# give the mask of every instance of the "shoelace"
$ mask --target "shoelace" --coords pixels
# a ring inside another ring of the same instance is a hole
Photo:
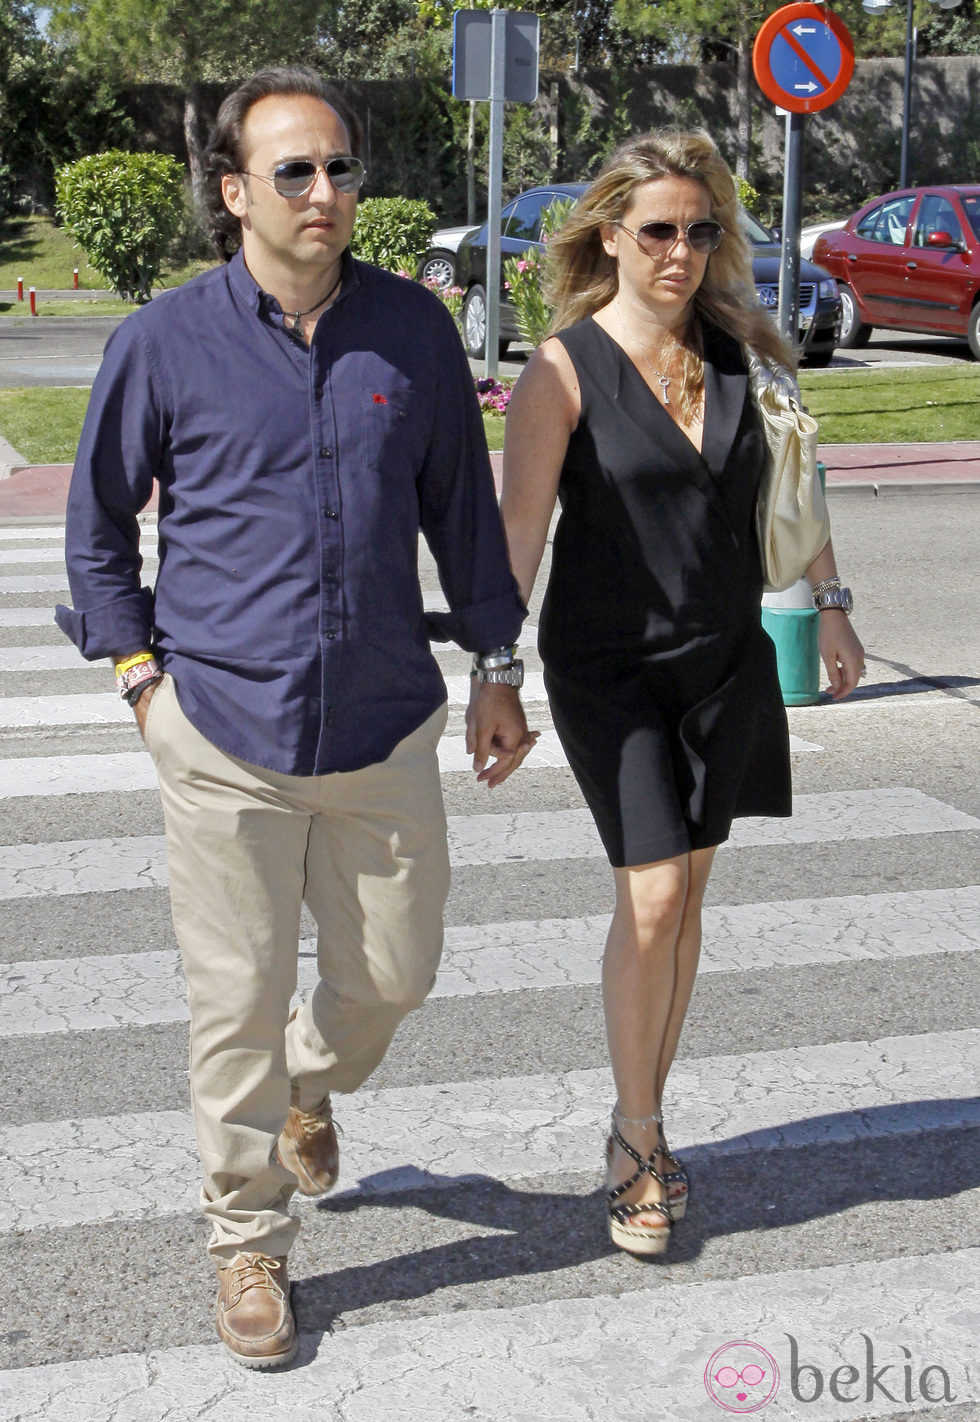
[[[335,1130],[340,1131],[339,1127],[333,1122],[331,1105],[328,1101],[308,1112],[296,1110],[297,1119],[296,1126],[299,1132],[304,1138],[309,1139],[316,1135],[319,1131],[329,1129],[332,1124]]]
[[[281,1268],[280,1260],[261,1254],[241,1254],[231,1266],[233,1273],[232,1284],[236,1302],[246,1290],[252,1287],[258,1287],[270,1289],[283,1296],[283,1290],[273,1273]]]

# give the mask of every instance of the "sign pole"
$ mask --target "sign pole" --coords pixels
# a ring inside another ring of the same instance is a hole
[[[491,48],[489,118],[488,225],[486,311],[485,376],[496,379],[499,362],[499,305],[501,282],[501,242],[500,217],[502,202],[502,171],[505,83],[506,37],[507,11],[495,8],[491,13]]]
[[[799,340],[799,300],[800,242],[802,197],[802,160],[805,114],[792,112],[786,114],[786,130],[783,205],[783,222],[779,282],[778,322],[780,334],[795,347]]]

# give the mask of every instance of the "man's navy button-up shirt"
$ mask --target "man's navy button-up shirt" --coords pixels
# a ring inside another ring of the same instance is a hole
[[[110,339],[92,393],[69,492],[66,539],[73,610],[59,606],[55,620],[89,660],[153,647],[175,681],[181,708],[199,731],[220,749],[256,765],[296,776],[350,770],[381,761],[445,700],[445,686],[429,645],[430,635],[478,652],[516,641],[525,611],[510,571],[472,378],[454,323],[438,299],[419,285],[346,257],[340,295],[318,320],[310,349],[283,329],[280,306],[256,286],[239,252],[229,263],[159,297],[123,322]],[[141,588],[137,515],[150,499],[153,478],[159,481],[159,566],[155,589]],[[417,564],[420,530],[433,552],[450,612],[424,614]]]

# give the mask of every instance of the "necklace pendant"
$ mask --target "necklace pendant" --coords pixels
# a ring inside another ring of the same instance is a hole
[[[293,319],[291,328],[291,333],[296,336],[303,336],[301,318],[302,313],[298,312],[293,313]]]
[[[671,382],[670,378],[662,375],[659,378],[659,383],[662,389],[662,394],[664,405],[669,407],[670,403],[668,391]]]

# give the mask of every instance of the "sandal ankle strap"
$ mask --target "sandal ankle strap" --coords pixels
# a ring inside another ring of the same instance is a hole
[[[644,1126],[652,1123],[656,1123],[658,1127],[662,1129],[662,1113],[655,1112],[643,1118],[632,1118],[627,1116],[619,1110],[618,1103],[612,1110],[612,1117],[627,1124]]]

